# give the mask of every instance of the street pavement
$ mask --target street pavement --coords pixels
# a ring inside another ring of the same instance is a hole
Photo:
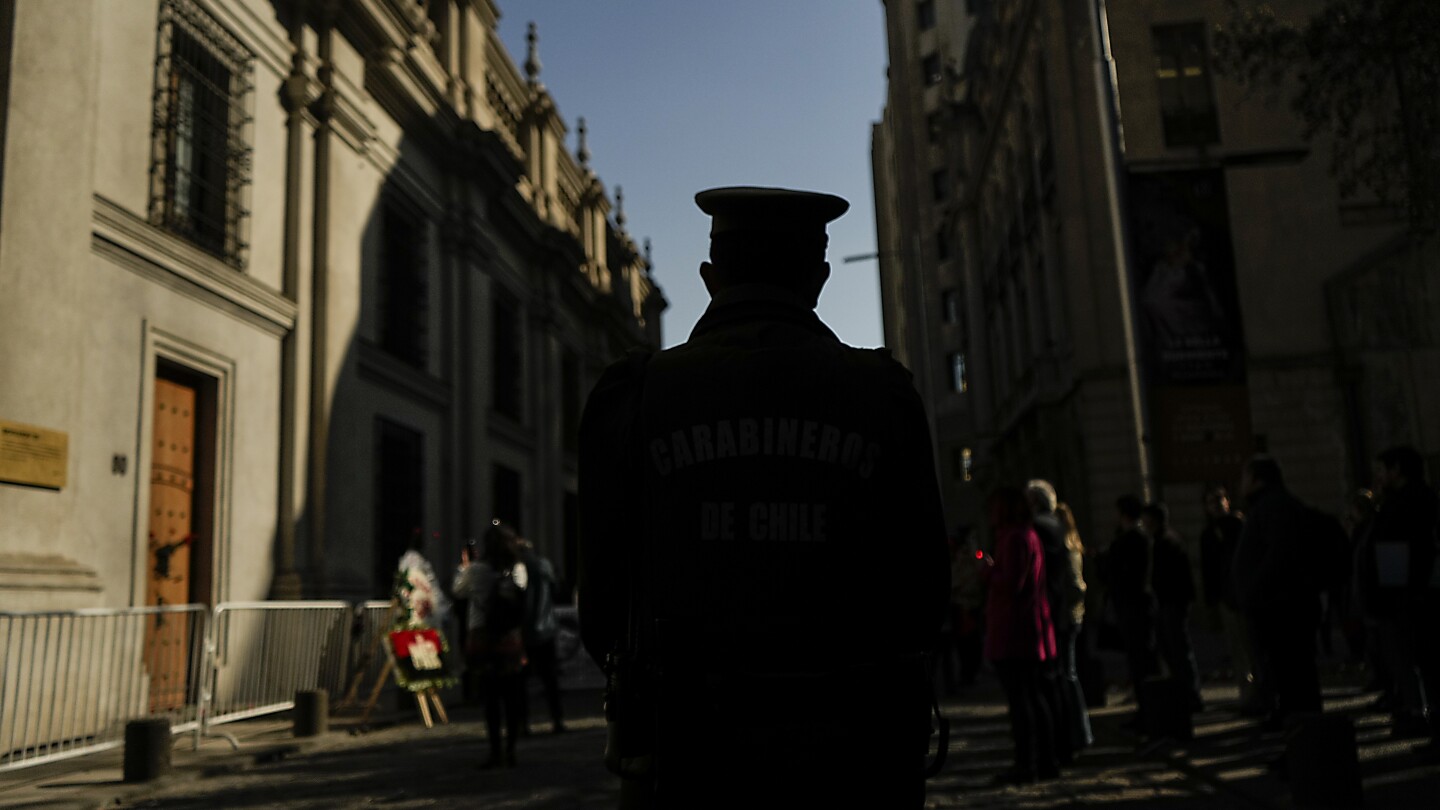
[[[556,735],[540,723],[520,743],[515,769],[476,770],[487,752],[482,709],[455,707],[449,724],[426,730],[417,719],[401,714],[362,732],[351,720],[336,719],[329,733],[313,739],[293,740],[284,717],[234,724],[225,728],[242,740],[238,753],[222,740],[208,739],[194,752],[187,737],[176,738],[174,774],[142,786],[121,783],[119,752],[109,752],[0,775],[0,808],[79,809],[308,808],[607,808],[615,805],[618,790],[600,762],[605,733],[597,691],[567,692],[568,733]],[[1194,741],[1142,741],[1120,729],[1133,707],[1115,690],[1106,708],[1093,711],[1097,742],[1057,779],[1030,787],[990,788],[989,779],[1010,764],[1012,749],[1003,698],[993,681],[984,680],[961,696],[945,699],[941,708],[955,723],[945,771],[930,781],[926,807],[939,808],[1199,808],[1292,808],[1290,784],[1266,766],[1285,752],[1285,736],[1261,733],[1257,723],[1234,712],[1235,688],[1214,684],[1206,688],[1207,710],[1196,717]],[[1426,754],[1421,740],[1390,738],[1389,716],[1370,707],[1373,697],[1331,677],[1326,712],[1343,713],[1355,721],[1367,808],[1440,808],[1440,758]]]

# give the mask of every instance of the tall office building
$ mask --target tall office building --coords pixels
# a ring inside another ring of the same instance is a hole
[[[1333,145],[1324,135],[1308,142],[1294,113],[1217,74],[1213,46],[1216,26],[1229,20],[1223,0],[929,2],[887,0],[891,88],[884,120],[874,129],[877,225],[888,260],[882,267],[886,339],[914,369],[934,413],[951,523],[979,523],[979,494],[997,483],[1052,479],[1090,536],[1109,536],[1116,496],[1145,491],[1170,502],[1183,528],[1199,529],[1200,489],[1207,482],[1236,483],[1241,463],[1257,449],[1275,455],[1301,498],[1338,513],[1349,489],[1367,482],[1370,457],[1389,443],[1412,442],[1433,456],[1440,448],[1440,423],[1425,403],[1440,363],[1424,323],[1434,321],[1436,303],[1417,293],[1434,283],[1434,263],[1410,261],[1403,209],[1368,198],[1343,196],[1330,172]],[[1281,16],[1301,22],[1321,5],[1311,0],[1272,3]],[[1380,289],[1409,284],[1414,300],[1387,297]]]

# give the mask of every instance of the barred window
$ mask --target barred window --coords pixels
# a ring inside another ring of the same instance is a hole
[[[237,268],[243,268],[247,259],[245,194],[250,180],[251,151],[247,136],[250,97],[253,89],[253,55],[230,33],[191,0],[162,0],[160,5],[152,138],[152,159],[149,214],[152,223],[176,233]]]

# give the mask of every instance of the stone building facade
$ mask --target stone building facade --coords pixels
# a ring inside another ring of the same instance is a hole
[[[498,517],[514,522],[568,577],[575,543],[575,434],[583,396],[602,368],[632,346],[658,348],[664,297],[652,281],[648,257],[626,230],[623,209],[589,167],[582,123],[576,144],[543,82],[535,32],[525,64],[518,68],[495,33],[500,11],[494,0],[23,0],[0,4],[4,73],[0,78],[0,428],[0,610],[17,610],[296,597],[361,598],[385,595],[399,553],[416,541],[445,577],[462,543]]]
[[[1410,441],[1435,454],[1440,435],[1424,430],[1424,409],[1410,411],[1398,429],[1372,426],[1375,374],[1345,345],[1355,278],[1371,278],[1403,234],[1404,212],[1342,197],[1329,171],[1331,146],[1323,137],[1307,143],[1293,114],[1217,74],[1210,49],[1215,27],[1227,18],[1224,0],[1141,0],[1107,3],[1030,0],[936,4],[965,19],[965,41],[912,31],[930,3],[889,0],[886,7],[891,39],[890,94],[885,121],[876,127],[877,198],[881,240],[914,233],[931,242],[914,261],[881,266],[886,289],[921,286],[926,294],[884,300],[887,339],[906,340],[917,377],[928,378],[942,465],[954,457],[947,495],[951,521],[979,523],[978,495],[993,485],[1038,476],[1053,480],[1090,537],[1109,536],[1117,495],[1143,492],[1168,501],[1184,533],[1198,534],[1201,486],[1212,481],[1235,483],[1242,460],[1257,449],[1276,455],[1302,499],[1338,513],[1349,490],[1366,482],[1369,457],[1390,442]],[[1317,2],[1273,2],[1279,14],[1303,19]],[[1419,376],[1395,383],[1415,404]],[[925,62],[932,52],[946,69],[937,79]],[[1350,320],[1375,325],[1376,308]],[[894,200],[929,196],[922,205]]]

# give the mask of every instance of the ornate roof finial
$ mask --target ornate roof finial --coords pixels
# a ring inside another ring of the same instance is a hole
[[[645,237],[643,241],[643,250],[645,262],[645,269],[647,273],[650,271],[653,265],[652,258],[652,251],[651,240],[649,237]]]
[[[617,185],[615,192],[615,222],[617,229],[623,232],[625,229],[626,217],[624,211],[624,201],[623,188]]]
[[[579,163],[582,168],[588,168],[588,164],[591,156],[588,146],[587,139],[587,125],[584,117],[578,118],[577,129],[578,140],[576,157]]]
[[[526,36],[528,46],[527,57],[524,67],[529,82],[533,85],[539,83],[539,76],[542,66],[538,54],[538,36],[536,23],[532,21],[528,23],[527,38]]]

